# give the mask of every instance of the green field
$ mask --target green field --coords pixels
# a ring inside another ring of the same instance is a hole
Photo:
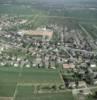
[[[87,24],[92,23],[93,25],[93,23],[97,24],[97,13],[95,9],[94,11],[87,9],[70,9],[66,8],[65,10],[64,6],[58,9],[56,6],[55,8],[45,7],[47,6],[43,7],[43,5],[39,5],[39,8],[38,6],[36,7],[33,3],[32,7],[31,5],[25,5],[21,4],[17,5],[18,4],[11,5],[13,4],[4,5],[0,4],[0,15],[2,15],[6,14],[12,16],[20,16],[28,18],[30,17],[31,18],[32,16],[32,20],[36,21],[35,22],[35,25],[38,25],[36,24],[41,25],[39,24],[43,25],[48,23],[50,22],[54,23],[53,22],[55,19],[58,23],[58,20],[60,24],[61,23],[65,22],[64,18],[67,19],[69,18],[70,21],[70,19],[73,20],[71,19],[75,20],[80,23],[89,23]],[[46,17],[43,17],[44,16]]]
[[[26,100],[26,98],[31,98],[34,92],[34,87],[32,86],[18,86],[17,90],[16,99],[16,100],[20,100],[21,97],[22,99],[21,100],[25,98],[25,99]],[[27,100],[28,100],[29,99],[27,99]]]
[[[48,93],[37,94],[33,94],[30,96],[25,96],[27,97],[23,96],[18,96],[18,94],[15,100],[74,100],[74,99],[71,92],[67,92],[65,93],[51,93],[53,94],[50,93],[46,94]]]
[[[1,82],[14,83],[16,82],[21,83],[29,83],[33,84],[40,83],[38,84],[42,83],[47,84],[47,83],[51,83],[55,84],[56,82],[56,84],[61,83],[63,84],[63,80],[62,80],[58,70],[53,70],[39,69],[34,69],[28,68],[30,69],[24,68],[21,70],[21,68],[8,68],[10,67],[6,68],[4,67],[5,68],[0,68],[0,84]]]
[[[58,84],[62,83],[62,80],[60,78],[59,72],[51,70],[52,71],[48,70],[36,70],[30,69],[30,70],[25,68],[25,69],[22,70],[22,74],[20,78],[20,83],[33,83],[31,84],[43,83],[41,84],[45,83],[43,84],[48,83]]]
[[[0,97],[12,97],[14,94],[15,89],[16,85],[15,83],[11,84],[12,83],[8,84],[10,83],[1,83],[0,81]]]
[[[19,5],[0,5],[0,15],[3,14],[14,15],[18,15],[16,16],[21,15],[36,15],[40,13],[41,13],[44,14],[42,13],[46,14],[46,12],[39,10],[33,8],[29,6]]]
[[[22,95],[26,96],[24,95],[30,96],[28,95],[32,96],[32,95],[35,91],[35,87],[33,87],[37,85],[41,86],[46,85],[48,86],[51,85],[49,86],[54,85],[64,85],[64,83],[59,73],[59,71],[55,70],[34,69],[20,68],[15,68],[7,67],[9,68],[3,67],[5,68],[1,67],[0,70],[0,97],[13,97],[16,91],[19,91],[15,94],[18,96],[23,96]],[[16,100],[18,100],[18,97],[17,98]],[[37,100],[39,99],[34,99]],[[20,98],[19,100],[21,100]],[[47,100],[49,100],[48,98]]]
[[[6,70],[0,68],[0,96],[3,97],[9,97],[13,96],[17,82],[18,78],[18,73],[19,75],[18,70],[16,73],[14,69],[14,71],[10,70],[10,72],[7,68]]]

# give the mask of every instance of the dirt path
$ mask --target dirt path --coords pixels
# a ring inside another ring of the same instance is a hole
[[[12,100],[13,97],[0,97],[0,100]]]

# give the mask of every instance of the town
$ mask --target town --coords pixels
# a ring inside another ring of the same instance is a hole
[[[70,17],[65,16],[67,17],[62,16],[62,17],[54,15],[55,16],[43,15],[42,16],[35,14],[37,15],[29,16],[19,16],[13,15],[15,16],[10,16],[7,14],[3,14],[5,15],[0,15],[0,89],[1,87],[0,94],[0,100],[56,100],[70,100],[96,100],[97,98],[97,24],[93,23],[91,24],[87,24],[84,22],[81,23],[78,19]],[[48,97],[51,96],[51,98]]]

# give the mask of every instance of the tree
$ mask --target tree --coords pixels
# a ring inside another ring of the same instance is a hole
[[[56,84],[55,86],[54,84],[51,88],[54,90],[58,89],[57,88]]]
[[[75,81],[76,87],[77,89],[79,85],[79,84],[78,80]]]
[[[97,98],[97,90],[94,95],[94,98]]]

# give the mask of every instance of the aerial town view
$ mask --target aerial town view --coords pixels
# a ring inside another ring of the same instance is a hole
[[[97,0],[0,0],[0,100],[97,100]]]

